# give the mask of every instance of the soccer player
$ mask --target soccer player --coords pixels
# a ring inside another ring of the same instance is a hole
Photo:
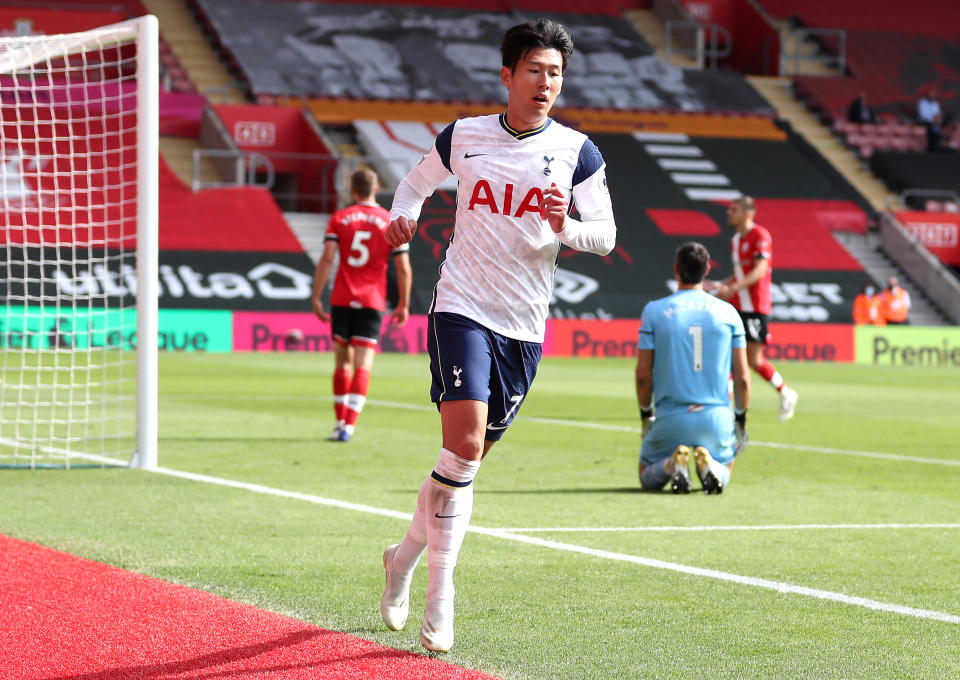
[[[739,315],[730,304],[703,291],[703,280],[709,270],[710,255],[702,243],[686,242],[677,249],[673,268],[678,287],[677,293],[648,303],[642,312],[636,371],[636,392],[641,414],[643,436],[638,470],[642,489],[659,490],[670,480],[673,493],[688,493],[690,489],[689,462],[692,451],[703,490],[708,494],[721,493],[729,483],[735,455],[743,451],[747,446],[746,415],[750,397],[750,378],[744,328]],[[733,367],[734,410],[731,414],[728,382]]]
[[[512,423],[533,381],[540,358],[557,257],[561,244],[586,252],[608,254],[614,246],[616,230],[602,156],[588,137],[549,118],[574,46],[566,29],[552,21],[542,19],[510,27],[502,37],[500,78],[509,95],[505,113],[461,119],[442,130],[430,151],[400,184],[396,192],[386,237],[391,247],[406,243],[414,236],[423,201],[452,173],[459,179],[455,225],[429,311],[428,346],[432,379],[431,396],[439,411],[443,445],[436,464],[419,491],[415,515],[401,544],[388,546],[383,556],[386,580],[380,611],[388,628],[399,630],[407,619],[411,576],[424,548],[428,548],[428,585],[420,641],[429,651],[448,652],[454,641],[454,593],[453,572],[472,512],[474,479],[483,457]],[[569,216],[571,196],[581,219]]]
[[[347,442],[352,437],[358,417],[364,406],[379,336],[382,316],[386,306],[387,268],[390,255],[394,257],[398,283],[398,301],[391,314],[391,323],[402,326],[408,318],[412,276],[407,243],[390,248],[382,237],[390,222],[390,213],[376,203],[375,197],[380,185],[373,170],[361,169],[351,175],[351,192],[355,204],[333,213],[328,223],[323,253],[316,267],[313,285],[312,303],[314,312],[322,322],[330,321],[334,347],[333,395],[336,423],[329,441]],[[331,309],[329,315],[324,309],[321,299],[338,253],[339,263],[330,299]]]
[[[747,355],[750,367],[774,387],[780,393],[780,409],[779,420],[784,421],[793,418],[798,399],[797,393],[786,384],[782,376],[764,356],[763,350],[768,338],[768,321],[771,310],[772,240],[768,231],[754,222],[756,211],[754,199],[748,195],[733,200],[727,210],[728,223],[736,230],[732,240],[733,275],[717,285],[711,282],[707,289],[723,300],[729,300],[740,313],[746,333],[747,343]]]

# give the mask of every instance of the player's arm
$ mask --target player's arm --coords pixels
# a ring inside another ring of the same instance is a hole
[[[605,164],[599,151],[589,139],[583,143],[572,180],[572,195],[574,203],[580,216],[579,220],[569,216],[569,202],[560,189],[553,184],[544,194],[544,208],[545,216],[561,243],[576,250],[605,255],[613,250],[616,240],[616,226],[605,171]]]
[[[635,372],[635,384],[638,407],[640,411],[642,428],[642,436],[645,436],[654,418],[653,401],[653,364],[654,350],[638,349],[637,354],[637,362]]]
[[[751,393],[750,370],[745,347],[733,347],[732,366],[734,395],[734,406],[737,411],[745,411],[749,406]]]
[[[738,454],[747,448],[749,440],[746,425],[747,410],[750,402],[751,385],[750,380],[750,370],[745,347],[733,347],[732,366],[734,398],[735,436],[735,450]]]
[[[764,277],[769,270],[769,260],[764,257],[757,257],[754,268],[742,279],[738,279],[731,277],[725,280],[717,289],[716,295],[722,299],[728,299],[740,290],[748,288],[756,283]]]
[[[407,251],[400,251],[393,254],[397,276],[398,296],[398,300],[391,316],[391,323],[398,326],[404,325],[409,316],[409,308],[410,294],[412,282],[412,269],[410,263],[409,255]]]
[[[417,230],[417,223],[424,201],[435,192],[436,187],[452,174],[450,155],[454,122],[446,128],[438,135],[432,148],[399,184],[395,192],[391,210],[391,221],[384,233],[385,241],[394,248],[411,241]]]
[[[323,309],[322,296],[334,265],[335,257],[338,247],[337,241],[333,240],[327,240],[324,245],[324,250],[315,270],[312,292],[312,304],[314,313],[321,321],[326,322],[329,320],[329,314]]]

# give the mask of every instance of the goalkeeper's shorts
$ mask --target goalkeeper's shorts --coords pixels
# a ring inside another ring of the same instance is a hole
[[[691,412],[681,411],[661,416],[658,412],[647,435],[643,438],[640,459],[643,464],[649,466],[672,455],[677,445],[685,445],[690,447],[705,446],[715,460],[722,464],[727,464],[733,459],[735,438],[733,414],[728,406],[712,406]]]

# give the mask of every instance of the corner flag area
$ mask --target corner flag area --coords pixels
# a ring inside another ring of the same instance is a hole
[[[24,680],[99,680],[231,678],[286,680],[324,677],[338,680],[384,678],[399,680],[419,678],[495,680],[493,676],[459,667],[426,656],[395,650],[354,636],[325,629],[209,594],[0,535],[0,611],[5,612],[0,628],[0,678]]]

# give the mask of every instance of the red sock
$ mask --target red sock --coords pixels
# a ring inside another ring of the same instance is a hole
[[[370,371],[366,369],[358,368],[354,373],[353,377],[346,400],[345,411],[345,421],[347,425],[354,425],[364,405],[369,385],[370,377]]]
[[[349,368],[335,369],[333,376],[333,388],[335,417],[339,421],[345,420],[346,415],[346,399],[351,381],[351,372]]]
[[[756,368],[757,373],[767,381],[771,383],[771,385],[779,391],[782,389],[785,383],[780,375],[769,361],[765,357],[761,357],[761,362]]]

